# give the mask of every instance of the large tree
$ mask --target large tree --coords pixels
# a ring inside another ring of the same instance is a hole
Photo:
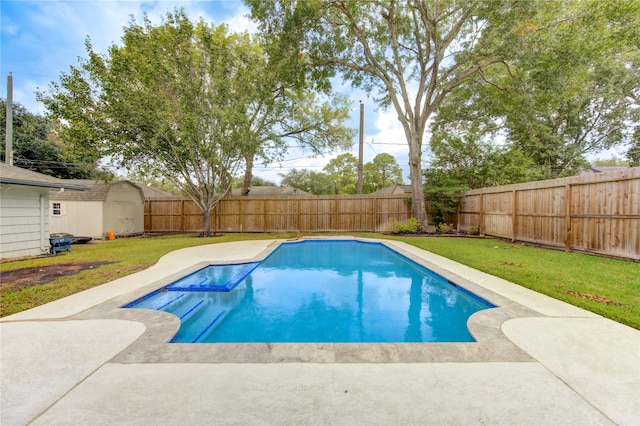
[[[363,188],[363,193],[368,194],[394,184],[403,184],[402,171],[395,158],[391,155],[387,153],[382,153],[375,156],[373,160],[364,165]]]
[[[279,71],[262,53],[254,62],[255,83],[245,107],[247,131],[250,140],[244,152],[245,169],[241,195],[247,195],[251,184],[254,161],[257,157],[266,164],[284,155],[291,146],[319,155],[337,149],[344,149],[350,146],[355,130],[345,126],[344,122],[349,116],[349,102],[344,96],[330,93],[323,95],[310,92],[307,85],[298,85],[286,80],[287,74]]]
[[[210,235],[210,212],[227,191],[242,165],[244,154],[253,147],[246,112],[247,98],[251,92],[255,76],[252,60],[255,44],[248,33],[230,34],[225,26],[217,26],[200,21],[193,24],[181,9],[168,14],[161,25],[155,27],[146,17],[141,25],[134,20],[124,30],[121,45],[112,45],[106,54],[96,53],[87,40],[88,59],[61,76],[60,83],[52,83],[48,93],[40,93],[40,98],[46,105],[51,116],[65,123],[61,130],[61,134],[121,167],[140,170],[147,175],[166,177],[194,201],[203,213],[203,235]]]
[[[423,224],[427,222],[422,181],[422,158],[423,144],[428,120],[451,91],[471,76],[488,67],[501,62],[504,44],[516,37],[515,29],[539,6],[525,0],[516,0],[507,2],[455,0],[423,1],[390,0],[364,1],[246,0],[252,6],[252,15],[261,22],[261,29],[266,36],[278,42],[285,51],[297,50],[308,62],[315,72],[315,79],[326,80],[337,72],[355,85],[368,89],[381,105],[393,107],[403,127],[409,150],[409,162],[413,201],[411,214]]]
[[[474,142],[479,138],[489,141],[499,138],[508,146],[518,150],[531,160],[531,174],[543,179],[571,175],[587,165],[586,156],[614,146],[632,146],[638,139],[640,80],[640,2],[624,0],[614,2],[566,0],[562,2],[552,2],[540,9],[517,33],[504,67],[498,67],[477,74],[455,89],[442,104],[435,122],[434,139],[455,144],[462,138]]]
[[[358,160],[352,153],[344,153],[329,161],[323,170],[328,176],[330,180],[333,184],[334,194],[357,194],[357,189],[358,173],[357,169],[358,165]]]
[[[13,143],[14,165],[48,175],[64,179],[73,178],[77,179],[97,177],[100,173],[96,166],[96,158],[83,157],[74,151],[74,147],[57,137],[53,130],[53,122],[42,116],[31,113],[19,103],[13,103]],[[6,127],[6,100],[0,99],[0,137],[4,142]],[[1,160],[4,161],[5,149],[4,144],[0,156]]]
[[[324,195],[335,194],[335,184],[327,174],[306,169],[294,169],[285,174],[281,174],[282,179],[281,181],[282,185],[286,185],[317,195]]]

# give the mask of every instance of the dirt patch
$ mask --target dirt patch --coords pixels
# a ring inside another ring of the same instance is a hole
[[[34,285],[45,284],[55,279],[65,276],[76,274],[84,270],[96,268],[112,262],[98,261],[100,262],[80,262],[50,265],[37,267],[25,268],[1,272],[0,285],[4,287],[22,288]]]
[[[573,291],[568,291],[567,293],[573,296],[585,299],[588,299],[598,303],[605,304],[613,304],[613,302],[605,297],[595,294],[582,293]]]

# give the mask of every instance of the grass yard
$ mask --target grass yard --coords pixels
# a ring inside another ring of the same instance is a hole
[[[640,263],[593,256],[581,253],[560,251],[529,246],[492,239],[434,237],[384,237],[405,242],[448,258],[476,269],[505,279],[533,290],[574,305],[635,328],[640,329]]]
[[[175,250],[200,245],[254,239],[289,238],[296,234],[232,234],[208,238],[198,238],[196,234],[183,235],[154,236],[119,239],[112,241],[98,241],[85,245],[72,245],[72,252],[64,252],[60,255],[35,258],[11,262],[0,263],[0,317],[23,311],[122,277],[147,268],[156,263],[161,256]],[[94,262],[109,262],[108,264],[72,275],[63,276],[45,284],[21,287],[8,285],[2,278],[3,273],[16,269],[35,267],[44,267],[57,264],[82,263],[92,263]]]
[[[583,308],[640,330],[640,263],[532,247],[491,239],[424,237],[399,237],[360,232],[363,237],[395,239],[422,248],[482,271],[505,279],[539,292]],[[34,307],[144,269],[154,264],[163,255],[174,250],[198,245],[255,239],[291,238],[299,234],[231,234],[212,238],[197,238],[193,235],[183,235],[133,238],[73,246],[72,252],[61,255],[10,262],[0,263],[0,274],[17,269],[67,263],[106,262],[110,263],[72,275],[63,276],[45,284],[20,287],[2,284],[0,288],[0,316],[4,316]]]

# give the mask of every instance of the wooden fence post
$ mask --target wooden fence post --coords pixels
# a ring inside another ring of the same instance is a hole
[[[482,193],[480,194],[479,209],[479,232],[484,235],[484,194]]]
[[[266,200],[262,200],[263,214],[263,227],[262,232],[267,232],[267,202]]]
[[[572,191],[571,184],[566,184],[565,187],[565,251],[568,252],[571,250],[572,235],[571,222],[571,204]]]
[[[185,200],[181,200],[181,209],[180,226],[181,232],[185,233]]]
[[[517,206],[517,190],[514,189],[512,192],[512,243],[515,243],[517,240],[517,211],[518,213]]]

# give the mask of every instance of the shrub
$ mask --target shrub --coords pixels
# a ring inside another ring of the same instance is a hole
[[[398,234],[414,234],[420,231],[420,225],[417,219],[412,217],[405,222],[394,222],[394,226],[393,233]]]
[[[445,223],[440,223],[438,226],[438,230],[439,232],[444,234],[448,234],[453,232],[453,226]]]
[[[470,226],[467,231],[468,234],[471,235],[479,235],[480,233],[480,229],[476,226]]]

